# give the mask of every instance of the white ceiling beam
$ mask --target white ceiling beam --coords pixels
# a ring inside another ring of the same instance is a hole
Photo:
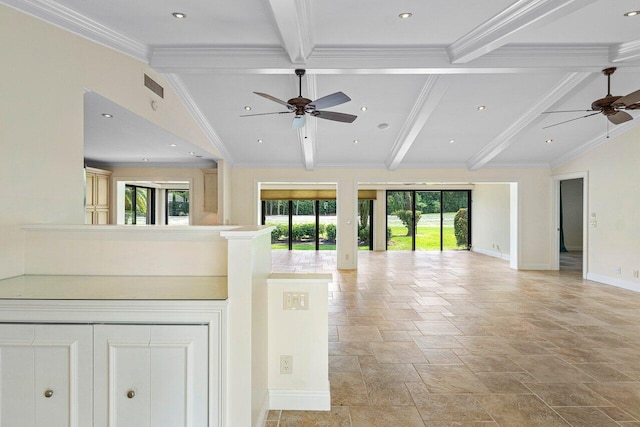
[[[402,127],[393,145],[385,164],[388,170],[395,170],[400,164],[444,95],[449,85],[449,77],[443,76],[429,75],[412,109]]]
[[[310,25],[311,21],[309,0],[269,0],[270,5],[283,43],[284,48],[288,55],[291,62],[295,64],[304,64],[313,49],[313,44],[311,34]]]
[[[549,109],[570,92],[582,84],[592,80],[598,75],[596,73],[571,73],[563,77],[555,86],[536,101],[528,111],[523,114],[513,123],[509,126],[498,136],[484,147],[466,163],[469,170],[476,170],[481,168],[494,158],[504,151],[515,142],[515,136],[529,126],[543,119],[541,113]]]
[[[611,46],[609,49],[609,58],[610,62],[614,63],[618,63],[628,61],[632,61],[640,59],[640,39],[631,41]]]
[[[467,63],[496,49],[508,43],[511,37],[520,31],[547,24],[552,21],[571,13],[592,3],[597,0],[518,0],[510,6],[460,38],[451,44],[447,49],[451,63]]]
[[[233,167],[234,163],[233,158],[227,148],[202,111],[197,104],[195,100],[180,77],[174,74],[168,74],[164,76],[178,97],[186,107],[193,118],[206,135],[213,147],[217,152],[215,154],[226,161],[229,166]]]
[[[328,48],[316,47],[305,64],[306,71],[313,74],[433,74],[535,73],[584,71],[597,72],[609,63],[610,47],[601,45],[566,45],[562,46],[506,46],[467,64],[451,64],[445,48],[366,48],[358,47]],[[156,71],[168,73],[245,74],[290,74],[294,68],[282,47],[255,47],[233,48],[201,47],[165,47],[152,49],[150,64]],[[629,65],[640,70],[640,64]]]
[[[306,170],[310,171],[315,169],[316,163],[316,152],[317,130],[317,119],[308,116],[304,127],[298,129],[298,136],[301,148],[303,160]],[[317,99],[317,82],[316,75],[310,74],[305,75],[307,90],[307,98],[313,100]],[[296,76],[296,84],[298,83],[298,79]]]

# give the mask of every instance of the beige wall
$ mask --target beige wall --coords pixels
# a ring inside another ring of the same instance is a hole
[[[347,247],[338,247],[338,260],[340,268],[351,268],[343,257],[348,254],[352,260],[357,254],[354,223],[348,224],[348,219],[357,217],[352,192],[347,192],[346,198],[341,198],[340,191],[341,185],[356,189],[358,182],[421,182],[460,184],[489,182],[496,183],[516,182],[518,186],[518,215],[520,252],[518,256],[520,269],[550,269],[551,261],[549,250],[551,219],[550,213],[551,187],[550,171],[546,169],[485,169],[478,171],[471,171],[460,169],[400,170],[391,172],[384,169],[322,169],[311,171],[303,171],[299,169],[279,169],[234,167],[232,171],[231,193],[232,197],[231,223],[244,224],[258,224],[258,182],[332,182],[338,184],[338,204],[351,206],[347,212],[339,210],[338,226],[342,228],[343,232],[350,233],[347,237]]]
[[[83,135],[83,103],[85,90],[94,91],[156,124],[183,139],[211,152],[211,144],[161,76],[154,72],[147,64],[82,38],[0,4],[0,49],[2,60],[0,70],[0,183],[5,192],[0,208],[0,278],[18,275],[24,273],[24,235],[17,225],[27,223],[84,224]],[[143,86],[143,73],[147,73],[165,86],[165,100],[158,100],[160,107],[155,113],[149,105],[156,96]]]
[[[559,175],[580,172],[588,172],[588,213],[591,220],[591,213],[596,215],[597,227],[589,226],[587,242],[588,248],[588,269],[587,278],[640,291],[640,279],[634,277],[633,270],[640,270],[640,228],[638,222],[640,207],[640,128],[636,128],[591,150],[581,157],[553,170],[553,174]],[[616,268],[621,268],[621,273],[617,275]]]
[[[473,201],[472,208],[472,250],[491,256],[508,259],[510,255],[510,188],[508,184],[475,184],[472,196]]]

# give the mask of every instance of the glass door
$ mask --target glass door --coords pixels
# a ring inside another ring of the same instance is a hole
[[[470,220],[469,209],[470,205],[469,201],[470,191],[442,191],[443,243],[443,250],[468,250],[470,242]]]
[[[292,236],[292,248],[298,250],[316,250],[316,204],[314,200],[293,200],[291,213],[292,221],[291,238]]]
[[[389,236],[387,243],[387,250],[414,250],[414,213],[413,196],[415,192],[411,191],[387,191],[387,236]]]
[[[415,191],[416,207],[415,213],[416,221],[415,250],[437,251],[441,250],[441,227],[442,221],[440,209],[441,203],[441,191]]]
[[[337,225],[336,208],[336,200],[318,200],[318,209],[317,207],[318,215],[318,236],[319,234],[318,247],[319,250],[335,250],[336,248]]]
[[[266,200],[262,202],[263,224],[275,226],[275,229],[271,233],[271,239],[272,249],[282,249],[286,250],[290,249],[289,244],[290,225],[289,216],[290,201],[286,200]]]

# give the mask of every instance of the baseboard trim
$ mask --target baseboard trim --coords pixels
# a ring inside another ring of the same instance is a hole
[[[518,270],[551,270],[551,265],[549,264],[524,264],[519,267]]]
[[[260,415],[256,423],[255,427],[264,427],[266,423],[268,415],[269,409],[269,395],[268,392],[265,396],[260,412]]]
[[[583,246],[582,245],[574,246],[569,246],[565,245],[565,247],[569,252],[576,251],[581,251],[583,250]]]
[[[501,259],[506,260],[510,260],[510,255],[508,254],[503,253],[479,248],[472,247],[472,251],[481,254]]]
[[[326,390],[269,390],[269,409],[274,410],[305,410],[328,411],[331,409],[331,401],[329,388]]]
[[[637,292],[640,292],[640,283],[636,283],[626,280],[591,273],[587,273],[586,277],[588,281],[589,280],[604,284],[621,288]]]

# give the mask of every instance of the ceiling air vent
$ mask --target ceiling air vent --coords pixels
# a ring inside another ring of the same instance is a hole
[[[144,85],[153,92],[162,98],[164,98],[164,91],[163,87],[146,74],[144,74]]]

